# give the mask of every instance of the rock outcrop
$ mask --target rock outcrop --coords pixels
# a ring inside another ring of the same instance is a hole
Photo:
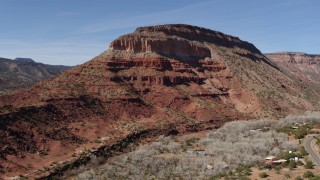
[[[310,54],[308,54],[300,52],[279,52],[277,53],[269,53],[265,54],[267,57],[278,64],[279,63],[291,63],[295,64],[308,65],[319,64],[320,60],[320,55]]]
[[[304,84],[282,72],[276,64],[268,59],[253,45],[238,38],[215,31],[190,25],[162,25],[138,28],[135,32],[120,37],[111,43],[108,50],[84,64],[70,69],[51,79],[43,81],[30,89],[18,92],[10,96],[4,96],[0,98],[0,136],[4,138],[0,142],[0,156],[0,163],[6,176],[24,173],[28,173],[54,162],[72,158],[83,148],[96,148],[103,146],[111,146],[133,133],[143,132],[150,136],[154,134],[174,132],[178,133],[217,128],[227,121],[243,119],[267,117],[274,118],[283,116],[289,113],[318,109],[320,96],[315,88],[306,90]],[[27,164],[31,164],[33,168],[27,168]],[[310,93],[314,93],[314,97],[309,97]]]

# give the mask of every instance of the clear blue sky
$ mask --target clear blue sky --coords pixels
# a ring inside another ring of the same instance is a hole
[[[87,61],[106,50],[110,42],[119,36],[133,31],[136,27],[150,25],[180,23],[196,25],[208,28],[239,37],[252,43],[263,52],[297,51],[320,55],[320,0],[314,0],[195,0],[118,0],[114,1],[102,0],[0,0],[0,57],[12,58],[19,57],[30,57],[37,61],[50,64],[76,65]]]

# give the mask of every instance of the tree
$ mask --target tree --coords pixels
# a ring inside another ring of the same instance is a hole
[[[309,154],[302,145],[301,147],[300,145],[299,150],[300,154],[299,152],[300,157],[301,157],[305,156]]]
[[[290,160],[288,166],[288,167],[291,171],[292,169],[296,168],[296,162],[294,160]]]
[[[312,162],[310,161],[306,161],[306,164],[303,166],[307,169],[313,169],[313,165],[314,166]]]
[[[314,174],[310,171],[308,171],[304,173],[303,176],[305,178],[309,178],[314,177]]]
[[[319,147],[320,143],[320,138],[318,136],[316,139],[316,143]]]
[[[261,178],[265,178],[268,177],[267,173],[263,172],[259,174],[260,179]]]

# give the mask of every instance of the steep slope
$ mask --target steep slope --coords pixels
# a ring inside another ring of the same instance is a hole
[[[302,81],[320,85],[320,55],[315,55],[298,52],[280,52],[278,53],[271,53],[265,54],[268,58],[276,63],[283,71],[288,73],[289,74],[294,76]]]
[[[44,79],[54,76],[60,73],[60,72],[71,67],[66,66],[61,66],[47,65],[35,62],[30,59],[22,58],[17,58],[17,60],[12,60],[8,59],[0,58],[0,95],[2,95],[20,89],[25,88],[29,88],[37,82]]]
[[[220,127],[224,123],[232,120],[265,117],[276,117],[283,116],[289,113],[315,109],[319,109],[317,89],[306,90],[303,84],[281,72],[276,65],[268,59],[253,45],[238,38],[207,29],[188,25],[163,25],[138,28],[135,32],[120,37],[111,43],[108,50],[84,64],[66,71],[51,79],[43,81],[30,89],[18,92],[10,96],[4,96],[0,98],[0,134],[2,138],[0,142],[0,162],[4,176],[10,176],[19,173],[29,173],[42,168],[57,165],[56,162],[65,160],[81,154],[89,148],[97,148],[103,145],[107,149],[116,143],[132,141],[141,133],[149,137],[159,134],[174,134]],[[310,93],[314,93],[314,97],[309,97]]]

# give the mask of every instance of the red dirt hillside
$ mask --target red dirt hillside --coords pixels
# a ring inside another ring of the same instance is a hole
[[[317,89],[306,89],[303,83],[281,71],[276,64],[267,59],[255,46],[238,38],[207,29],[188,25],[163,25],[137,28],[135,32],[120,37],[111,43],[108,50],[84,64],[66,71],[56,77],[43,81],[30,89],[18,92],[12,95],[0,97],[0,169],[3,178],[33,172],[39,169],[45,170],[57,163],[71,158],[86,148],[96,148],[102,145],[110,146],[135,132],[147,131],[151,137],[155,132],[165,134],[176,132],[198,131],[210,128],[217,128],[227,121],[252,118],[269,117],[275,118],[294,112],[319,109]],[[315,95],[309,98],[310,93]]]

